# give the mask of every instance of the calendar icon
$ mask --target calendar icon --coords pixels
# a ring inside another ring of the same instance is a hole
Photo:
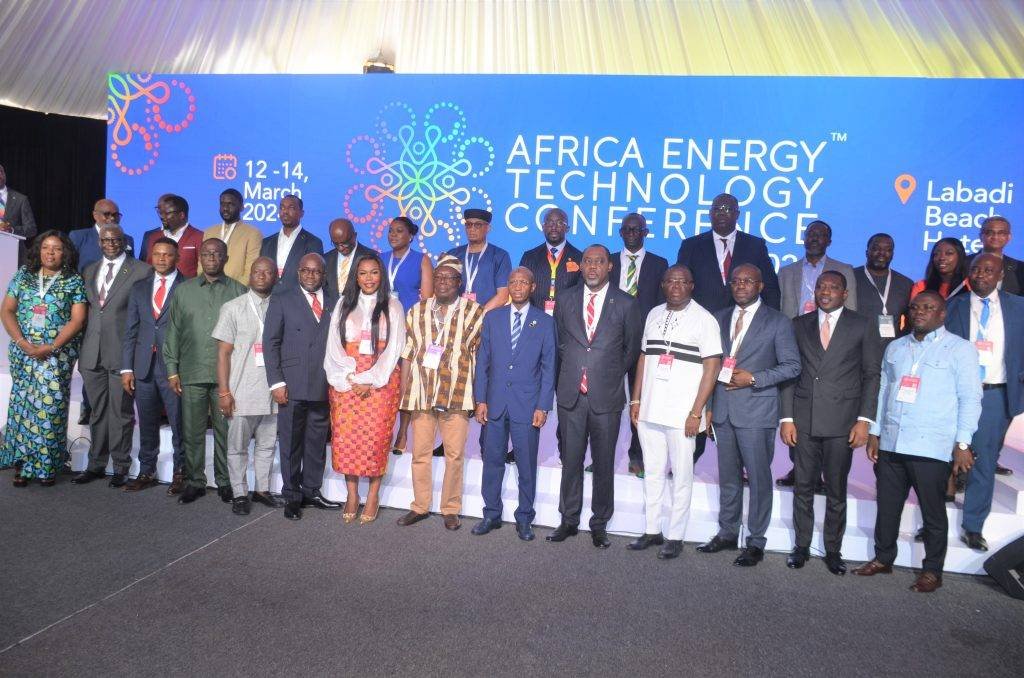
[[[220,153],[213,156],[213,178],[217,180],[232,180],[236,178],[238,161],[237,156],[233,154]]]

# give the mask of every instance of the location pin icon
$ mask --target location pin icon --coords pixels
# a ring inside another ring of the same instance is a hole
[[[894,187],[903,205],[906,204],[916,188],[916,181],[915,177],[909,174],[900,174],[895,180]]]

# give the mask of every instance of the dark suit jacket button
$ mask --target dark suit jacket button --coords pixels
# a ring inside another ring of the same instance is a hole
[[[586,347],[586,352],[591,352],[591,348],[589,346],[587,349]]]

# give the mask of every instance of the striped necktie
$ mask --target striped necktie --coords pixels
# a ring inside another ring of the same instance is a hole
[[[976,340],[985,342],[987,326],[990,318],[990,298],[981,299],[982,307]],[[986,374],[986,367],[982,365],[979,369],[981,381],[984,381]]]
[[[636,260],[639,255],[632,254],[627,255],[630,261],[627,270],[627,292],[632,296],[636,297],[638,293]]]
[[[522,328],[522,311],[515,311],[511,331],[511,344],[513,351],[515,351]]]

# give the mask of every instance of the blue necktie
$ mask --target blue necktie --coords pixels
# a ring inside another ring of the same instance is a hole
[[[517,310],[514,314],[511,335],[511,343],[513,351],[516,349],[518,340],[522,329],[522,312]]]
[[[990,316],[990,300],[986,298],[981,300],[983,307],[980,315],[979,326],[976,339],[983,342],[986,338],[985,331],[987,328]],[[985,366],[980,366],[979,368],[981,380],[983,381],[986,374],[986,370]]]

